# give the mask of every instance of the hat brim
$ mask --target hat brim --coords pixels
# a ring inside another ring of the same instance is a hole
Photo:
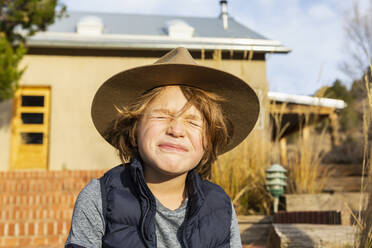
[[[221,104],[225,114],[227,114],[234,127],[234,132],[230,143],[220,154],[224,153],[232,149],[244,140],[253,128],[258,118],[259,112],[259,100],[253,89],[241,79],[229,73],[204,66],[187,64],[153,64],[123,71],[113,76],[103,83],[96,93],[92,104],[91,113],[94,125],[100,134],[104,137],[104,133],[111,127],[112,123],[118,116],[118,112],[114,106],[127,106],[134,99],[149,90],[160,86],[175,85],[180,85],[191,86],[215,93],[227,100]]]

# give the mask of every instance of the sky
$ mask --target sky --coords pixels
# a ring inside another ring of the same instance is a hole
[[[341,63],[347,59],[345,52],[347,41],[343,29],[346,17],[351,9],[353,0],[228,0],[228,14],[242,24],[272,40],[278,40],[285,46],[293,50],[288,54],[271,54],[267,60],[267,75],[270,91],[304,95],[312,95],[321,87],[332,84],[336,79],[340,79],[345,85],[350,86],[351,80],[340,68]],[[61,0],[67,7],[69,11],[83,11],[169,15],[188,16],[215,17],[219,15],[220,11],[219,0]],[[365,3],[369,0],[360,0]]]

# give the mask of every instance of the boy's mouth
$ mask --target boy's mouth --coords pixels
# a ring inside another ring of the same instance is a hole
[[[160,146],[159,147],[163,149],[176,151],[183,152],[187,152],[188,150],[187,148],[179,144],[169,143],[162,143],[158,145]]]

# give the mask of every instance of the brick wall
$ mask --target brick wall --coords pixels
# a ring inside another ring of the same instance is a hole
[[[62,247],[67,237],[70,226],[72,212],[74,203],[77,196],[81,189],[93,178],[100,177],[104,171],[13,171],[11,172],[0,172],[0,248],[11,247],[46,247],[50,248],[57,247]]]
[[[75,200],[78,194],[83,187],[88,184],[91,179],[101,177],[105,171],[20,171],[18,172],[0,172],[0,248],[12,248],[16,247],[29,248],[61,248],[66,240],[70,227],[73,208]],[[263,246],[242,246],[246,248],[263,248]]]

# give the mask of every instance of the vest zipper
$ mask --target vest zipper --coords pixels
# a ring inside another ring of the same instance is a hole
[[[149,197],[146,193],[146,185],[143,184],[145,183],[141,180],[140,176],[137,176],[137,180],[139,181],[141,185],[143,190],[144,190],[146,197],[145,197],[147,205],[147,207],[144,215],[143,218],[141,225],[141,230],[142,234],[144,237],[145,246],[148,248],[152,248],[150,247],[147,241],[148,235],[146,235],[145,230],[145,222],[147,218],[147,216],[151,206],[150,202]]]
[[[145,236],[144,225],[149,209],[149,201],[146,197],[147,207],[146,212],[145,212],[141,226],[142,233],[145,237],[144,238],[146,247],[151,248],[148,245],[146,240],[147,236],[146,234]]]
[[[186,234],[185,229],[186,231],[186,226],[188,226],[189,220],[189,206],[187,206],[186,212],[186,216],[184,224],[182,227],[182,234],[183,240],[182,238],[183,243],[183,247],[186,248],[188,248],[189,247],[186,240]]]

